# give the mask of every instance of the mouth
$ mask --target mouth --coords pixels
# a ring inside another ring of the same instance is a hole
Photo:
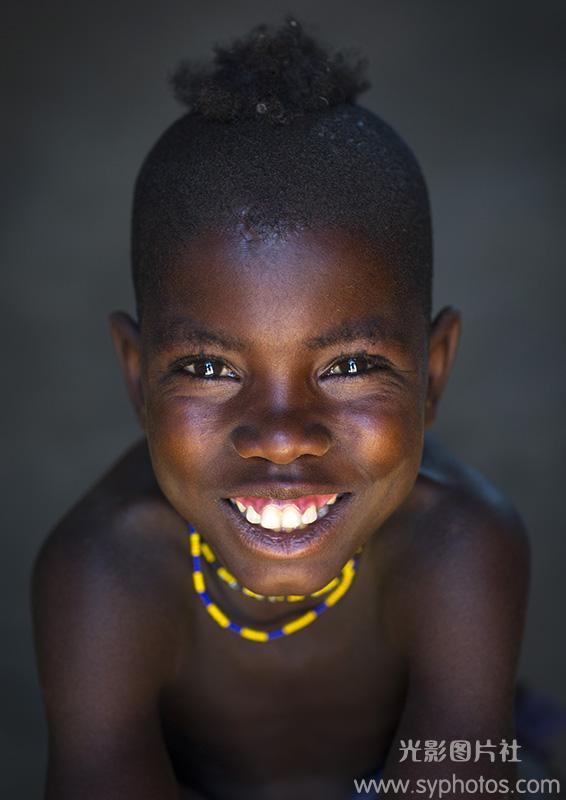
[[[229,502],[243,515],[250,524],[258,525],[267,530],[291,532],[298,529],[302,529],[322,518],[329,512],[331,506],[344,495],[333,494],[331,495],[308,495],[286,500],[279,500],[267,497],[241,497],[228,498]]]
[[[345,518],[352,494],[348,492],[343,493],[303,495],[284,499],[262,496],[236,496],[223,499],[222,503],[241,538],[246,545],[257,552],[277,557],[301,556],[309,554],[320,547]]]

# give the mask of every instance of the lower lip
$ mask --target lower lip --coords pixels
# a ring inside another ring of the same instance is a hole
[[[245,517],[227,500],[221,501],[243,545],[257,554],[278,559],[298,558],[313,555],[329,541],[336,533],[346,516],[352,495],[348,493],[337,499],[335,503],[329,506],[329,510],[325,516],[301,528],[290,531],[277,531],[265,529],[259,525],[249,523]]]

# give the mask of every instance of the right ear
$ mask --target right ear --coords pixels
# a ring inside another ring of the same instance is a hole
[[[133,406],[141,428],[145,431],[145,406],[141,378],[141,350],[139,325],[125,312],[117,311],[110,314],[108,319],[113,343],[126,383],[128,394]]]

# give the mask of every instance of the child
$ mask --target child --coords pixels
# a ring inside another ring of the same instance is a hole
[[[513,698],[528,586],[528,545],[521,521],[505,499],[485,479],[426,438],[455,357],[460,329],[459,312],[445,307],[431,320],[432,244],[427,189],[412,151],[387,124],[354,101],[366,84],[361,64],[328,54],[291,19],[275,33],[261,26],[217,54],[209,72],[182,65],[172,82],[189,111],[167,130],[149,154],[137,179],[133,212],[132,258],[138,320],[120,312],[110,315],[111,332],[143,437],[112,467],[51,532],[36,561],[33,578],[33,607],[39,669],[49,728],[48,800],[172,800],[179,797],[218,800],[333,800],[357,795],[353,780],[373,775],[414,781],[389,796],[413,794],[419,780],[464,780],[442,796],[480,796],[480,781],[512,783],[521,753],[514,741]]]

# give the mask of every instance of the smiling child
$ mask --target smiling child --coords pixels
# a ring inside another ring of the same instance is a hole
[[[431,317],[432,236],[426,186],[414,154],[391,127],[355,101],[367,86],[361,64],[326,52],[292,19],[276,32],[261,26],[217,53],[209,71],[183,65],[172,78],[176,94],[189,108],[158,140],[138,175],[133,209],[132,258],[137,314],[111,314],[112,336],[143,437],[87,493],[48,536],[35,563],[33,605],[39,670],[49,729],[49,758],[46,797],[52,800],[173,800],[180,797],[219,800],[342,800],[355,794],[353,779],[381,772],[383,778],[513,780],[517,763],[503,749],[514,740],[513,701],[528,582],[528,547],[522,523],[509,503],[486,480],[426,437],[455,358],[460,330],[459,312],[447,307]],[[424,758],[457,740],[483,744],[487,758]]]

